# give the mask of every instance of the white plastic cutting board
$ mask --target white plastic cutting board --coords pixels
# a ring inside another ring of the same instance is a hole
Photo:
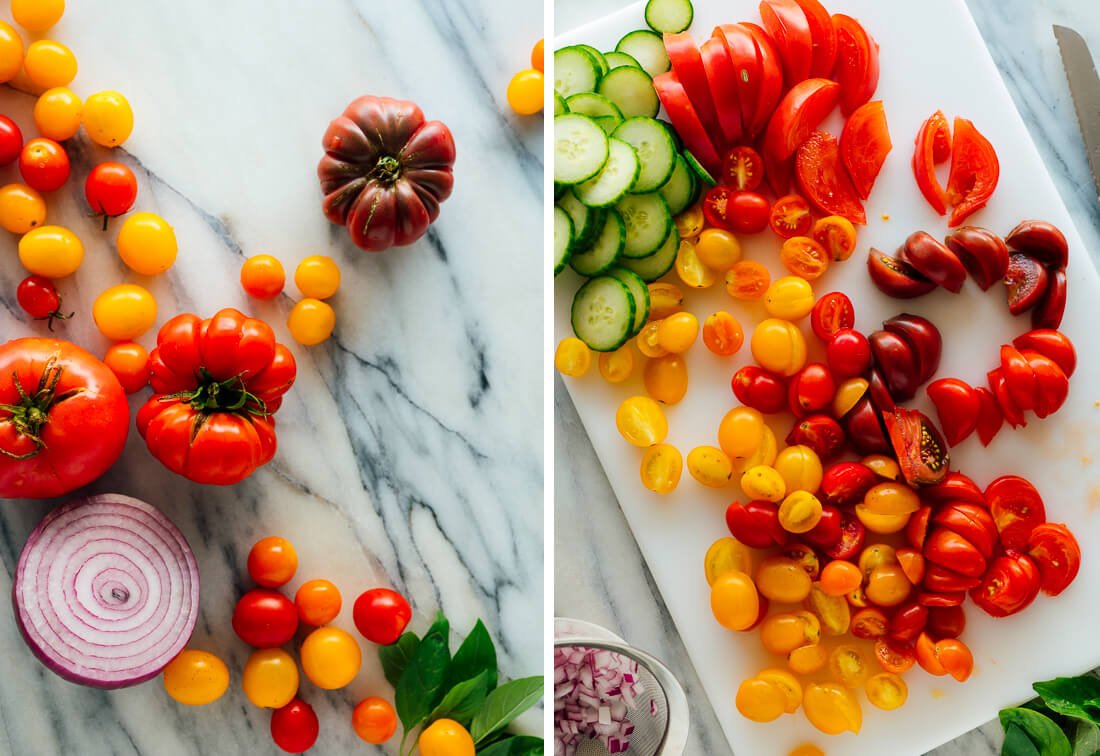
[[[604,382],[594,367],[583,379],[565,379],[568,389],[735,753],[739,756],[783,755],[800,742],[816,742],[830,754],[921,754],[995,717],[999,708],[1029,699],[1031,681],[1084,672],[1100,663],[1100,466],[1100,279],[962,0],[886,3],[879,0],[824,0],[830,12],[846,12],[860,19],[881,45],[881,76],[875,99],[883,99],[894,146],[867,205],[869,225],[861,230],[856,254],[815,283],[817,293],[838,289],[850,295],[857,309],[857,327],[867,333],[892,314],[908,310],[931,318],[942,330],[946,344],[939,377],[957,376],[979,386],[998,360],[998,346],[1030,327],[1028,317],[1010,318],[1000,285],[983,294],[971,280],[958,296],[941,291],[907,303],[886,298],[868,280],[865,262],[869,245],[892,251],[917,228],[942,238],[947,224],[927,206],[916,188],[910,168],[913,139],[921,122],[937,108],[972,119],[997,149],[1001,162],[1000,184],[988,207],[969,220],[1004,234],[1022,218],[1044,218],[1062,227],[1070,243],[1069,303],[1062,329],[1076,341],[1080,363],[1066,405],[1053,417],[1017,431],[1005,428],[986,451],[973,436],[953,452],[953,464],[983,486],[999,474],[1019,473],[1033,481],[1045,499],[1050,520],[1067,522],[1082,543],[1084,558],[1078,581],[1056,600],[1041,595],[1022,615],[995,621],[970,604],[965,639],[976,654],[976,671],[966,684],[909,671],[910,701],[899,711],[881,712],[863,701],[863,732],[830,738],[814,730],[800,713],[760,725],[741,718],[732,704],[740,680],[782,660],[764,654],[757,635],[724,631],[711,617],[701,558],[710,543],[727,533],[722,513],[732,498],[744,499],[736,485],[716,492],[699,486],[685,471],[678,490],[665,498],[648,492],[639,481],[640,450],[627,444],[616,432],[613,412],[624,397],[643,393],[639,368],[629,383],[614,386]],[[746,347],[734,358],[715,358],[699,343],[687,356],[691,380],[687,399],[668,410],[670,441],[685,453],[696,445],[716,443],[717,422],[736,402],[728,385],[734,370],[751,360],[747,344],[752,325],[764,317],[762,306],[745,307],[728,297],[720,284],[704,292],[690,292],[690,308],[701,318],[721,308],[734,313],[746,328]],[[641,3],[557,39],[558,46],[581,41],[609,51],[624,33],[643,26]],[[758,19],[754,1],[695,0],[694,36],[701,42],[718,23]],[[569,335],[569,304],[580,279],[568,270],[556,279],[556,330],[558,338]],[[746,258],[762,261],[780,276],[777,239],[770,232],[742,240]],[[788,417],[773,425],[781,439],[791,425]],[[826,126],[839,135],[840,117],[835,113]],[[930,411],[922,391],[914,406]]]

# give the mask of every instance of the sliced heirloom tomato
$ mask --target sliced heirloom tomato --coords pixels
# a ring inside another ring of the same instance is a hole
[[[1069,384],[1068,379],[1060,367],[1051,359],[1037,352],[1030,350],[1022,350],[1021,354],[1028,361],[1029,365],[1035,376],[1037,393],[1035,411],[1036,415],[1041,419],[1047,417],[1057,411],[1064,402],[1068,395]]]
[[[1013,404],[1022,411],[1034,410],[1038,399],[1038,390],[1036,376],[1028,361],[1015,347],[1008,345],[1002,345],[1000,351],[1000,365],[1005,378],[1006,387]]]
[[[922,275],[906,261],[888,255],[875,248],[871,248],[868,257],[868,271],[871,279],[878,289],[888,296],[899,299],[908,299],[920,297],[936,289],[936,284]]]
[[[817,78],[801,80],[790,89],[779,103],[769,121],[764,140],[765,159],[774,158],[782,161],[790,157],[810,136],[836,105],[840,90],[836,83],[827,79]]]
[[[876,179],[892,147],[882,101],[872,101],[862,105],[849,116],[841,133],[839,143],[841,158],[858,196],[863,200],[868,199]]]
[[[908,237],[903,247],[901,256],[922,275],[942,287],[953,293],[958,293],[966,280],[967,271],[959,257],[947,247],[925,231],[916,231]]]
[[[883,416],[889,438],[906,482],[914,488],[940,483],[946,476],[950,466],[950,456],[941,434],[929,418],[919,411],[899,407]]]
[[[1015,405],[1008,393],[1006,381],[1002,369],[999,367],[987,373],[987,379],[990,391],[1003,418],[1012,428],[1026,427],[1027,423],[1022,411]]]
[[[1008,307],[1011,315],[1018,315],[1038,305],[1043,298],[1048,288],[1050,275],[1046,267],[1033,257],[1023,253],[1012,253],[1009,257],[1009,264],[1003,279],[1005,286]]]
[[[987,559],[992,556],[998,543],[998,532],[992,516],[983,506],[962,502],[951,502],[939,508],[931,518],[933,524],[940,526],[960,535],[975,547]]]
[[[1048,221],[1026,220],[1018,224],[1008,235],[1005,240],[1012,249],[1028,254],[1044,264],[1054,268],[1064,268],[1068,263],[1068,243],[1061,231]]]
[[[759,85],[755,112],[752,118],[751,127],[747,127],[746,133],[754,139],[763,132],[783,93],[783,77],[782,60],[773,40],[762,27],[753,23],[745,22],[741,24],[751,34],[755,46],[759,71]]]
[[[856,224],[866,224],[866,212],[841,161],[839,145],[836,138],[826,132],[818,130],[813,132],[798,147],[795,164],[796,178],[804,196],[823,213],[841,216]]]
[[[884,330],[899,336],[910,346],[916,358],[919,382],[923,383],[932,377],[938,370],[942,349],[942,337],[937,327],[929,320],[921,316],[908,313],[902,313],[883,322]]]
[[[1076,353],[1073,345],[1069,338],[1059,331],[1052,329],[1037,329],[1024,333],[1013,340],[1013,345],[1020,350],[1032,350],[1049,358],[1059,366],[1067,377],[1071,377],[1076,367]]]
[[[664,33],[663,38],[666,52],[670,62],[672,71],[680,80],[688,97],[707,133],[713,135],[721,133],[716,107],[711,92],[701,54],[690,32]]]
[[[918,510],[911,515],[909,520],[906,525],[905,530],[906,541],[915,549],[918,551],[922,550],[925,542],[932,512],[932,507],[929,505],[922,505]]]
[[[943,378],[928,384],[927,393],[934,406],[948,445],[954,447],[971,435],[977,428],[981,407],[980,396],[976,390],[964,381],[954,378]]]
[[[973,122],[957,116],[954,121],[954,130],[951,167],[946,192],[947,203],[953,207],[947,226],[955,228],[974,212],[985,206],[996,188],[999,177],[999,161],[993,145],[974,127]]]
[[[699,50],[711,98],[723,138],[722,143],[726,146],[739,142],[742,137],[742,121],[738,97],[736,72],[725,43],[719,38],[711,37],[703,42]]]
[[[1046,520],[1045,506],[1039,493],[1031,483],[1022,477],[1014,475],[1004,475],[991,482],[985,491],[985,497],[1000,536],[1001,543],[1004,548],[1019,551],[1026,551],[1031,532]]]
[[[775,42],[783,64],[784,79],[790,85],[808,79],[813,63],[814,49],[810,25],[805,13],[795,0],[763,0],[758,7],[764,27]]]
[[[897,401],[907,401],[913,397],[921,382],[921,373],[917,353],[904,338],[893,332],[881,330],[871,333],[869,340],[876,370],[883,377],[890,396]]]
[[[813,52],[809,74],[810,77],[829,77],[834,70],[837,52],[837,35],[830,16],[828,12],[818,0],[795,0],[805,15],[812,39]]]
[[[1050,271],[1048,283],[1044,293],[1038,304],[1032,312],[1032,327],[1036,329],[1045,328],[1055,329],[1059,327],[1063,318],[1067,299],[1068,279],[1064,268],[1057,268]]]
[[[947,144],[950,153],[951,138],[948,123],[942,111],[938,110],[923,122],[916,136],[914,153],[912,163],[915,179],[921,193],[935,212],[941,216],[946,214],[947,202],[946,192],[940,183],[935,172],[935,165],[945,159],[937,160],[937,145]]]
[[[833,74],[841,89],[840,103],[842,115],[849,116],[860,106],[869,101],[877,88],[879,76],[879,46],[861,24],[852,17],[842,14],[833,14],[832,20],[837,36],[837,54],[836,67]]]
[[[1035,598],[1040,590],[1041,582],[1040,571],[1034,560],[1025,553],[1010,552],[994,559],[979,585],[971,590],[970,595],[974,602],[989,615],[995,617],[1005,617],[1016,613],[1027,607]]]
[[[683,141],[685,146],[707,171],[714,175],[721,169],[721,159],[717,149],[695,110],[678,76],[672,71],[660,74],[653,79],[653,86],[674,128]]]
[[[807,236],[811,231],[813,220],[808,203],[798,194],[788,194],[778,199],[771,208],[769,224],[773,232],[782,239],[787,239],[798,236]]]
[[[1000,430],[1004,422],[1004,415],[994,395],[987,387],[976,387],[975,389],[979,396],[980,408],[976,430],[983,447],[987,447]]]
[[[949,233],[945,239],[945,244],[950,251],[954,252],[971,276],[983,291],[987,291],[993,284],[1002,281],[1007,271],[1009,260],[1008,246],[1001,237],[986,229],[973,226],[962,226]]]
[[[1049,596],[1057,596],[1074,580],[1080,568],[1081,554],[1080,547],[1076,539],[1064,524],[1044,523],[1033,529],[1028,541],[1028,554],[1037,564],[1041,578],[1041,590]]]
[[[921,491],[921,500],[927,503],[944,505],[954,502],[959,502],[972,504],[985,508],[987,504],[981,488],[970,478],[964,474],[957,471],[951,471],[941,483],[934,486],[927,487]]]
[[[888,453],[891,449],[890,442],[886,434],[880,414],[870,399],[865,396],[859,400],[855,406],[843,419],[848,440],[857,452],[868,454]]]
[[[723,24],[715,28],[712,33],[712,38],[719,40],[725,48],[735,77],[729,84],[735,88],[736,97],[734,98],[739,114],[742,134],[750,138],[755,135],[750,133],[753,120],[755,116],[762,83],[762,73],[757,48],[752,34],[743,24]]]

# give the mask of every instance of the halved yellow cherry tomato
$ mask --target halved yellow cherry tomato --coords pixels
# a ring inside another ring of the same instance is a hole
[[[698,256],[694,245],[689,239],[683,239],[680,243],[675,262],[675,266],[678,276],[683,283],[693,288],[700,289],[708,288],[716,282],[717,274],[703,263]]]
[[[777,442],[773,432],[766,424],[763,429],[761,444],[749,457],[731,457],[734,475],[741,475],[749,469],[758,465],[772,466],[777,456]]]
[[[848,730],[858,734],[862,724],[862,714],[860,704],[851,691],[835,683],[812,683],[805,687],[803,697],[803,709],[810,723],[825,734],[836,735]]]
[[[668,423],[663,411],[656,401],[646,396],[634,396],[623,400],[616,412],[615,421],[620,434],[631,444],[645,448],[661,442],[668,436]]]
[[[602,377],[610,383],[620,383],[630,378],[633,372],[634,362],[634,354],[633,347],[628,343],[613,352],[601,352],[598,359],[598,368]]]
[[[851,614],[849,605],[843,596],[830,595],[823,590],[821,583],[814,583],[806,600],[806,606],[820,618],[822,630],[826,635],[839,636],[847,633],[851,622]]]
[[[899,605],[908,598],[912,587],[899,564],[883,564],[873,569],[869,576],[864,590],[869,601],[881,607],[890,607]]]
[[[641,330],[635,338],[635,344],[644,357],[655,358],[667,355],[670,352],[658,343],[658,335],[661,324],[664,320],[650,320]]]
[[[869,387],[868,380],[857,377],[842,381],[837,388],[833,403],[834,416],[840,418],[847,414],[859,401],[866,393]]]
[[[744,334],[741,326],[734,316],[725,311],[719,311],[708,316],[704,322],[702,331],[704,344],[712,353],[721,356],[731,356],[740,350],[744,340]]]
[[[896,460],[881,454],[874,454],[863,457],[859,462],[873,471],[876,475],[887,480],[899,480],[901,476],[900,468]]]
[[[745,495],[750,499],[778,502],[782,500],[786,494],[786,487],[782,475],[771,466],[757,465],[746,470],[741,477],[740,486]]]
[[[892,673],[881,673],[873,676],[865,682],[865,691],[869,701],[878,708],[886,710],[891,710],[899,708],[906,702],[908,694],[908,687],[904,680],[899,675]]]
[[[868,661],[864,654],[854,645],[845,644],[834,648],[829,657],[829,667],[830,673],[834,680],[848,689],[861,687],[871,672]]]
[[[747,574],[751,571],[751,556],[749,548],[732,537],[725,537],[717,540],[708,549],[704,558],[704,570],[708,585],[712,585],[718,578],[731,571],[737,571]]]
[[[758,673],[757,678],[773,683],[783,692],[785,700],[785,713],[795,713],[801,704],[803,693],[802,687],[798,680],[788,671],[776,668],[771,668]]]
[[[843,261],[849,258],[855,250],[857,234],[855,227],[848,219],[841,216],[834,215],[822,218],[816,221],[811,232],[811,237],[824,248],[829,258],[834,261]]]
[[[681,454],[677,448],[669,444],[659,443],[647,448],[641,460],[640,474],[644,487],[658,494],[668,494],[677,487],[682,473],[683,461]]]
[[[713,271],[718,272],[725,272],[741,260],[742,254],[740,243],[732,233],[723,229],[709,228],[701,232],[695,244],[696,253],[703,264]]]
[[[573,377],[580,377],[586,374],[591,364],[591,351],[585,343],[576,337],[566,337],[560,341],[555,351],[554,364],[559,373]]]
[[[682,212],[674,218],[674,222],[681,239],[693,239],[701,234],[705,224],[705,219],[700,202],[696,203]]]
[[[649,321],[661,320],[673,314],[682,310],[684,296],[679,287],[672,283],[663,282],[648,283],[650,302]]]
[[[890,534],[900,532],[907,524],[911,514],[907,513],[899,514],[878,514],[871,511],[862,504],[857,504],[855,508],[856,515],[862,524],[870,531],[877,534]]]

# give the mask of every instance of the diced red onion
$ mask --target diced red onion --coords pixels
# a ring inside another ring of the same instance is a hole
[[[13,589],[16,622],[32,652],[51,670],[69,681],[100,688],[117,688],[137,684],[155,676],[186,646],[197,620],[199,601],[199,577],[195,558],[186,540],[172,522],[151,505],[127,496],[108,494],[68,503],[50,512],[30,535],[19,558]]]
[[[634,660],[607,650],[571,647],[555,649],[555,756],[574,756],[581,742],[586,739],[599,739],[610,754],[625,753],[629,747],[629,737],[635,730],[628,717],[642,686],[637,682],[638,666]],[[651,702],[651,714],[656,715],[655,705]]]

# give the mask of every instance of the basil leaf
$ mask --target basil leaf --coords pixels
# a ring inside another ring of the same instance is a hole
[[[522,735],[514,735],[478,751],[478,756],[543,756],[545,752],[543,739],[537,737]]]
[[[1100,724],[1100,679],[1089,675],[1084,675],[1079,677],[1067,678],[1063,677],[1041,682],[1034,683],[1033,687],[1052,711],[1063,715],[1095,724]]]
[[[400,678],[395,693],[395,707],[406,733],[421,725],[442,697],[444,677],[450,658],[446,637],[438,631],[438,620],[421,641]]]
[[[1018,725],[1010,724],[1006,729],[1006,735],[1002,747],[1001,756],[1041,756],[1035,745],[1024,731]]]
[[[458,722],[468,728],[471,720],[485,702],[487,693],[487,673],[483,671],[475,677],[459,682],[448,690],[439,704],[427,718],[429,722],[441,718],[449,718]]]
[[[489,735],[505,727],[520,714],[537,703],[542,698],[544,686],[543,676],[534,676],[511,681],[500,686],[489,694],[484,705],[474,718],[470,731],[476,745]]]
[[[492,691],[497,686],[497,657],[491,637],[480,618],[456,652],[446,674],[446,685],[451,686],[462,680],[470,679],[484,670],[487,675],[487,691]]]
[[[388,646],[379,647],[378,652],[380,661],[387,680],[395,689],[404,671],[413,656],[420,642],[419,636],[412,632],[407,632],[399,637],[397,642]]]
[[[1050,718],[1030,709],[1022,708],[1008,708],[1000,711],[999,716],[1002,726],[1007,730],[1012,725],[1019,727],[1038,750],[1041,756],[1072,756],[1072,748],[1066,735]]]
[[[1097,756],[1100,752],[1100,727],[1090,722],[1078,721],[1073,746],[1073,756]]]

